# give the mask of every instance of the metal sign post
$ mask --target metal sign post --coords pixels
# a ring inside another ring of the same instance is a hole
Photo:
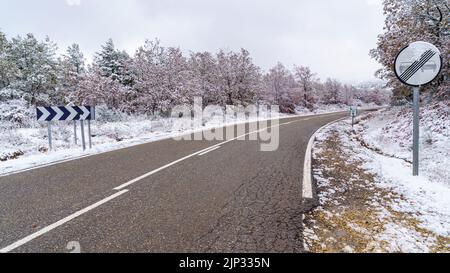
[[[354,128],[355,120],[357,116],[357,108],[355,107],[350,107],[350,112],[352,120],[352,128]]]
[[[355,115],[352,115],[352,128],[354,128],[355,120]]]
[[[50,151],[53,150],[52,143],[52,136],[51,125],[51,121],[49,121],[48,124],[48,131],[49,147]]]
[[[82,143],[83,151],[87,150],[86,149],[85,137],[84,122],[83,120],[80,121],[81,125],[81,135]]]
[[[75,144],[77,144],[77,127],[76,122],[79,121],[81,122],[81,136],[82,140],[83,150],[86,150],[86,146],[84,128],[84,121],[87,120],[88,121],[89,141],[90,142],[89,147],[92,148],[90,121],[95,119],[95,108],[88,106],[63,106],[59,107],[37,107],[37,121],[44,121],[48,122],[48,126],[49,146],[51,151],[53,148],[52,142],[51,125],[51,121],[74,121],[74,134]]]
[[[86,121],[88,122],[88,132],[89,144],[89,148],[92,149],[92,141],[91,126],[91,122],[90,120]]]
[[[77,140],[77,124],[76,123],[78,122],[74,121],[74,138],[75,144],[76,146],[78,141]]]
[[[419,149],[420,127],[420,93],[420,88],[418,87],[414,87],[413,90],[413,101],[414,99],[413,106],[414,110],[413,125],[413,175],[418,177],[419,173]]]
[[[413,159],[413,176],[419,176],[419,155],[420,123],[420,87],[433,81],[439,74],[442,68],[442,63],[443,63],[440,51],[437,47],[429,43],[418,41],[420,42],[415,42],[404,48],[398,55],[395,61],[395,73],[399,80],[404,84],[413,87]]]

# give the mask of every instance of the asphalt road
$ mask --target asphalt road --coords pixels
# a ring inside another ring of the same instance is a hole
[[[79,242],[82,252],[266,252],[303,252],[302,223],[302,184],[304,157],[308,141],[317,129],[330,122],[343,117],[348,113],[333,114],[280,120],[280,148],[273,152],[261,152],[259,141],[235,140],[217,146],[215,150],[201,156],[198,152],[223,142],[163,140],[45,167],[0,178],[0,251],[21,252],[69,252],[67,246],[69,242]]]

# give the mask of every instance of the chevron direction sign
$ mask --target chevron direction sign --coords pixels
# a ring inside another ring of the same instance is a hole
[[[58,107],[37,107],[37,121],[74,121],[95,120],[95,108],[90,106],[62,106]]]

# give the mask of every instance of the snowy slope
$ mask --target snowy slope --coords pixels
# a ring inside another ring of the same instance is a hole
[[[420,126],[421,130],[420,145],[420,169],[423,176],[432,181],[450,184],[450,102],[440,102],[422,106],[421,112],[421,122]],[[357,129],[365,143],[371,147],[382,152],[382,153],[403,159],[408,162],[412,162],[412,109],[408,106],[402,107],[394,107],[386,110],[380,113],[371,114],[368,121],[364,121]]]

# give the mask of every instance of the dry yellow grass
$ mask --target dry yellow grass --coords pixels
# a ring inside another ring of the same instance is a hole
[[[318,194],[322,197],[320,206],[305,215],[305,243],[311,252],[324,253],[355,252],[359,253],[394,252],[390,246],[390,242],[377,236],[386,231],[386,225],[392,223],[417,233],[421,238],[430,239],[433,243],[430,248],[431,252],[450,252],[450,239],[435,234],[420,227],[418,220],[412,215],[395,211],[390,204],[404,197],[397,194],[378,187],[375,182],[375,176],[362,168],[362,162],[349,160],[351,151],[344,149],[337,132],[332,131],[324,141],[319,141],[317,147],[321,151],[313,161],[314,169],[322,170],[321,177],[328,182],[324,183],[318,182]]]

